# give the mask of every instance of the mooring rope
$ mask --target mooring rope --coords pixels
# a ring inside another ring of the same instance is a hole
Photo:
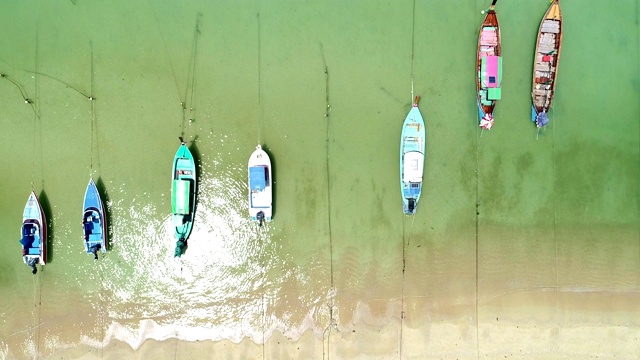
[[[260,13],[257,13],[256,17],[257,19],[257,42],[258,46],[257,67],[257,71],[258,109],[258,144],[262,144],[262,140],[261,136],[263,119],[263,111],[261,97],[262,90],[261,85],[262,85],[261,78],[261,24]]]
[[[196,19],[196,23],[193,38],[192,49],[188,75],[187,85],[184,98],[189,98],[189,119],[188,121],[189,127],[196,117],[196,95],[195,97],[196,89],[196,79],[198,44],[198,38],[201,33],[200,28],[200,20],[202,16],[202,13],[198,13]],[[182,132],[184,136],[184,124],[185,116],[183,116]],[[189,94],[186,94],[188,90]]]
[[[416,2],[417,1],[413,0],[412,19],[412,28],[411,51],[411,63],[410,67],[411,75],[411,101],[413,102],[415,98],[414,95],[414,60],[415,38],[415,16]]]
[[[90,40],[90,95],[87,97],[90,102],[91,118],[91,127],[90,159],[90,177],[93,177],[94,151],[94,135],[96,138],[95,140],[97,144],[97,134],[93,134],[97,131],[97,123],[95,108],[94,83],[94,63],[93,44]]]
[[[333,250],[331,204],[330,147],[332,131],[330,113],[331,113],[330,96],[330,76],[322,43],[319,43],[321,56],[323,64],[323,70],[325,78],[325,111],[323,116],[326,120],[326,135],[325,148],[326,152],[325,163],[327,186],[327,212],[328,232],[330,263],[330,276],[329,323],[323,333],[323,359],[330,359],[330,339],[332,330],[337,328],[334,312],[335,308],[335,298],[334,269]],[[326,334],[326,352],[324,346],[324,338]]]

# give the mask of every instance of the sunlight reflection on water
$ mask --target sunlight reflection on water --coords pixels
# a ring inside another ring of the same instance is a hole
[[[233,180],[233,175],[221,173],[217,179],[202,173],[198,187],[198,197],[193,231],[188,241],[188,249],[181,258],[174,258],[175,238],[170,214],[160,219],[156,215],[167,211],[156,208],[144,194],[127,199],[124,195],[121,200],[113,203],[113,211],[125,211],[124,216],[117,216],[112,226],[120,230],[113,238],[114,247],[118,250],[119,261],[111,262],[110,269],[104,268],[112,274],[104,279],[105,295],[111,306],[109,316],[115,321],[129,322],[133,320],[152,319],[161,325],[177,325],[244,329],[245,333],[262,332],[263,291],[265,267],[261,263],[264,249],[270,244],[269,225],[260,228],[249,220],[246,211],[244,183]]]

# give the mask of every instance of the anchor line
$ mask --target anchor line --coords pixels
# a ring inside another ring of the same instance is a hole
[[[402,354],[403,346],[402,348],[403,340],[403,324],[405,315],[404,306],[405,305],[404,300],[404,292],[405,288],[404,286],[405,280],[406,258],[405,233],[406,221],[406,217],[403,217],[402,242],[402,269],[401,292],[401,304],[400,323],[399,346],[399,351],[400,359],[402,359]]]
[[[181,88],[177,77],[175,67],[169,52],[168,49],[166,40],[161,30],[160,23],[156,14],[154,10],[155,8],[151,5],[150,0],[146,0],[149,7],[149,11],[153,16],[156,23],[157,31],[162,42],[165,53],[167,57],[176,89],[180,105],[182,115],[181,132],[181,137],[184,137],[183,121],[186,116],[186,94],[183,98],[181,91]]]
[[[44,277],[42,279],[38,279],[39,284],[38,305],[38,325],[38,338],[38,352],[39,354],[39,349],[41,336],[41,332],[42,316],[42,292],[43,288],[44,278],[46,276],[46,272],[42,271],[42,273],[40,277]],[[42,266],[41,265],[41,270],[42,270]]]
[[[415,16],[416,2],[417,1],[413,0],[412,21],[412,30],[411,51],[411,67],[410,65],[411,71],[411,100],[412,102],[414,98],[415,100],[414,93],[414,60],[415,38]]]
[[[263,110],[261,98],[262,89],[261,88],[262,83],[261,80],[261,25],[260,12],[257,15],[257,25],[258,29],[257,33],[258,52],[257,61],[257,82],[258,82],[257,86],[258,94],[258,144],[261,144],[261,137],[263,117]]]
[[[263,269],[263,285],[261,297],[262,309],[262,359],[265,359],[266,351],[265,346],[266,348],[266,298],[265,289],[264,285],[266,285],[266,267],[263,262],[262,271]]]
[[[22,98],[25,103],[30,104],[33,106],[31,103],[31,99],[28,98],[26,92],[20,84],[11,78],[8,74],[4,73],[1,73],[0,76],[1,77],[6,79],[14,85],[19,91]]]
[[[39,324],[39,318],[37,298],[38,292],[38,287],[39,283],[38,278],[34,275],[32,278],[33,290],[33,294],[32,325],[31,329],[33,329],[33,335],[34,341],[36,345],[36,352],[35,356],[37,357],[39,353],[39,332],[35,329],[40,327],[36,324]]]
[[[399,343],[399,350],[400,358],[402,358],[403,331],[405,314],[405,298],[404,294],[405,288],[406,252],[409,245],[410,237],[407,241],[405,246],[405,237],[406,217],[403,217],[402,246],[402,263],[401,308]],[[415,43],[415,33],[416,1],[413,0],[412,13],[412,23],[411,46],[410,76],[411,90],[411,101],[414,101],[414,65]],[[413,220],[415,220],[414,216]]]
[[[101,354],[101,358],[104,358],[105,331],[106,322],[104,318],[105,307],[104,306],[104,271],[102,266],[99,266],[100,280],[100,291],[99,295],[100,299],[100,309],[99,314],[101,333],[101,344],[100,348]]]
[[[323,335],[323,339],[326,333],[326,353],[323,340],[323,359],[330,359],[330,340],[332,329],[338,331],[334,313],[335,307],[334,261],[333,258],[333,250],[331,204],[330,149],[331,137],[331,123],[330,114],[331,110],[329,90],[329,84],[330,76],[322,43],[319,44],[323,65],[323,69],[325,77],[325,109],[324,118],[326,118],[326,138],[325,145],[326,155],[325,162],[327,185],[327,215],[330,264],[330,283],[329,316],[329,324],[325,329]]]
[[[41,123],[38,127],[39,118],[38,114],[39,108],[38,109],[39,89],[39,78],[37,74],[34,77],[34,100],[31,100],[24,96],[25,102],[31,106],[34,112],[34,120],[33,135],[34,139],[33,144],[32,173],[31,186],[33,191],[35,182],[35,172],[36,164],[35,160],[36,156],[36,147],[38,137],[40,142],[40,165],[43,166],[42,134]],[[34,57],[34,67],[37,73],[38,67],[38,27],[36,22],[35,46]]]
[[[479,203],[479,141],[478,136],[476,136],[475,143],[476,148],[475,161],[476,169],[475,173],[476,189],[475,220],[475,314],[476,336],[476,342],[477,358],[480,358],[479,343],[479,330],[478,307],[479,273]]]
[[[198,41],[199,35],[201,34],[200,27],[200,20],[202,16],[202,13],[198,13],[196,17],[196,23],[194,31],[191,56],[188,73],[187,85],[185,89],[184,99],[189,98],[189,116],[188,123],[191,127],[191,123],[196,120],[196,98],[195,94],[196,90],[196,75],[197,63]],[[186,106],[183,106],[182,134],[184,135],[184,125],[186,118]]]
[[[94,176],[93,175],[94,153],[94,136],[96,137],[95,142],[97,147],[97,122],[95,108],[94,85],[94,63],[93,44],[90,40],[90,62],[91,60],[90,69],[90,95],[88,98],[90,102],[91,118],[91,131],[90,166],[90,177]],[[97,149],[96,150],[96,156],[98,156]]]
[[[263,113],[261,94],[262,94],[261,69],[261,24],[260,13],[256,13],[257,29],[257,95],[258,115],[257,119],[258,131],[258,144],[261,145],[262,141],[261,135],[262,131]],[[262,268],[263,272],[263,281],[261,298],[262,314],[262,358],[264,359],[266,355],[266,331],[267,327],[266,320],[266,291],[265,287],[266,283],[266,266],[263,262]]]
[[[553,235],[555,247],[555,261],[556,283],[556,316],[560,315],[559,314],[558,293],[559,282],[558,265],[558,251],[557,228],[557,199],[555,195],[553,198],[554,213],[553,220]],[[552,165],[553,177],[555,180],[556,174],[556,140],[555,129],[556,125],[555,118],[555,110],[551,117],[553,117],[552,126],[553,137],[552,146]]]

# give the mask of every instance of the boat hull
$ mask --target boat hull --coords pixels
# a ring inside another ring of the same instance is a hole
[[[249,215],[252,221],[271,221],[273,212],[272,202],[273,198],[273,185],[272,170],[270,158],[266,152],[258,145],[256,149],[251,155],[248,164],[248,195]]]
[[[23,220],[21,228],[21,241],[23,252],[23,260],[26,265],[35,261],[36,264],[45,265],[47,260],[47,229],[45,216],[38,198],[33,190],[28,199],[23,212]]]
[[[426,132],[423,118],[418,108],[417,99],[404,121],[402,130],[400,148],[400,181],[403,204],[403,212],[408,215],[415,214],[420,197],[423,183],[423,175]]]
[[[196,178],[196,168],[194,159],[192,154],[184,142],[183,142],[176,153],[173,163],[172,174],[172,219],[175,231],[174,232],[177,240],[186,242],[192,230],[195,212],[195,204],[197,187]]]
[[[547,114],[551,107],[555,93],[556,81],[560,56],[562,40],[562,16],[560,6],[558,0],[554,0],[549,7],[542,20],[539,29],[536,42],[536,49],[534,55],[534,59],[532,81],[532,113],[531,120],[536,123],[538,128],[545,126],[548,122]]]
[[[480,28],[477,48],[476,67],[477,103],[480,126],[484,129],[490,130],[493,125],[493,114],[496,103],[501,97],[502,64],[501,51],[501,38],[499,25],[497,15],[494,9],[495,3],[489,8]]]
[[[87,186],[85,193],[83,205],[83,216],[82,220],[83,228],[85,249],[88,254],[93,254],[95,250],[106,254],[108,247],[108,242],[106,216],[105,208],[94,180],[91,178]]]

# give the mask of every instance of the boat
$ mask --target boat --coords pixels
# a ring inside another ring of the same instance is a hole
[[[262,148],[259,144],[251,155],[248,163],[249,213],[251,220],[259,222],[259,226],[262,226],[263,222],[272,220],[272,175],[271,162],[267,153]]]
[[[539,129],[547,125],[549,121],[547,114],[551,107],[555,91],[558,64],[559,62],[562,38],[562,18],[560,6],[558,0],[553,0],[550,5],[543,18],[540,25],[537,38],[533,70],[532,93],[532,108],[531,119]]]
[[[425,144],[425,126],[423,118],[418,108],[419,96],[417,96],[410,111],[404,121],[402,130],[400,148],[400,179],[402,194],[404,214],[410,215],[415,214],[418,202],[421,194],[423,179]]]
[[[84,237],[84,243],[86,252],[94,255],[94,260],[98,260],[98,250],[106,254],[108,246],[107,237],[106,214],[104,206],[93,178],[91,178],[87,186],[84,198],[83,209],[83,216],[82,221]]]
[[[196,168],[193,156],[183,139],[180,137],[181,144],[174,158],[172,172],[172,218],[175,231],[175,235],[177,239],[175,253],[174,257],[180,257],[186,250],[187,244],[187,240],[192,230],[195,211],[196,189]]]
[[[479,126],[484,130],[490,130],[494,123],[493,113],[496,105],[496,101],[501,99],[502,64],[501,49],[501,39],[499,25],[495,8],[496,0],[493,1],[488,10],[481,13],[486,13],[483,23],[480,28],[478,41],[477,54],[477,68],[476,75],[478,112],[479,114]]]
[[[31,267],[33,275],[37,273],[37,263],[44,267],[47,257],[47,232],[46,219],[40,203],[34,191],[32,191],[27,201],[23,214],[23,220],[21,228],[21,238],[20,242],[22,246],[22,254],[24,263]]]

